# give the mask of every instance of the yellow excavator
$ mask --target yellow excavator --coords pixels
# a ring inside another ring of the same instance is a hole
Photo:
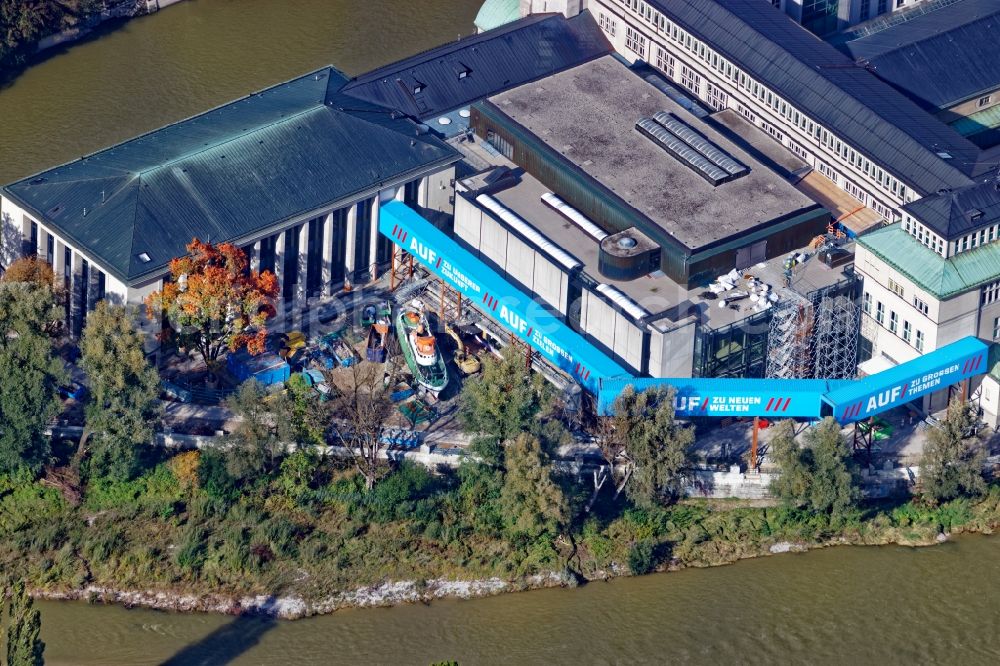
[[[456,342],[456,349],[454,355],[454,361],[456,366],[463,375],[470,376],[480,371],[481,367],[481,362],[476,356],[467,352],[465,345],[457,331],[449,324],[445,324],[445,332]]]

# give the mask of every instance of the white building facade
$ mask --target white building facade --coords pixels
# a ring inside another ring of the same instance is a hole
[[[722,55],[727,45],[708,43],[666,13],[672,4],[630,0],[587,0],[586,5],[618,52],[630,60],[641,59],[653,65],[711,109],[733,108],[847,193],[891,222],[899,218],[900,207],[943,186],[955,187],[973,182],[955,166],[964,155],[977,149],[949,131],[942,124],[866,72],[856,72],[870,77],[907,117],[899,118],[901,126],[917,122],[931,131],[936,131],[953,142],[959,149],[933,151],[882,119],[880,130],[885,132],[884,141],[867,145],[848,137],[844,127],[820,119],[812,108],[779,92],[778,87],[745,64]],[[772,40],[777,46],[775,58],[782,58],[770,68],[776,76],[785,79],[802,73],[798,63],[792,66],[781,42],[755,33],[738,19],[723,14],[721,20],[731,19],[732,29],[762,44]],[[855,68],[854,64],[826,43],[799,32],[793,25],[790,35],[801,41],[799,48],[812,48],[830,63],[828,68]],[[886,151],[886,142],[907,145],[904,163],[893,163]],[[929,165],[936,173],[928,178],[913,178],[918,169],[907,163],[917,154],[921,168]],[[809,97],[809,90],[804,90],[801,99]],[[835,104],[836,100],[826,100],[824,104]],[[865,100],[854,100],[860,107]],[[945,185],[934,181],[938,176]],[[723,13],[726,3],[719,3]]]

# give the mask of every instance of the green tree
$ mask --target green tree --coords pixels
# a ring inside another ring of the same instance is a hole
[[[610,416],[603,417],[598,428],[597,439],[606,460],[614,471],[617,492],[624,490],[631,500],[639,506],[648,507],[664,502],[676,501],[682,489],[682,471],[687,462],[688,451],[694,440],[694,428],[676,422],[674,406],[674,390],[666,388],[652,389],[639,392],[628,386],[616,399]]]
[[[34,51],[39,40],[44,37],[75,25],[103,8],[103,0],[0,0],[0,70],[6,65],[22,65]]]
[[[326,444],[325,431],[329,424],[331,403],[322,401],[318,392],[314,387],[305,381],[301,373],[295,373],[285,384],[287,391],[276,397],[271,410],[275,416],[278,436],[281,440],[307,446],[321,446]]]
[[[800,507],[808,504],[811,479],[811,469],[795,436],[795,421],[785,419],[776,425],[771,438],[767,446],[768,456],[779,471],[779,475],[772,481],[771,492],[790,506]]]
[[[141,447],[149,445],[154,436],[160,413],[158,372],[148,362],[144,352],[142,336],[136,330],[136,311],[102,301],[88,316],[81,342],[81,366],[87,375],[89,396],[85,409],[86,425],[80,444],[80,455],[90,454],[90,472],[118,480],[130,480],[140,471]]]
[[[511,538],[532,541],[544,536],[556,537],[566,523],[568,514],[568,505],[561,489],[552,479],[551,468],[542,450],[540,440],[535,436],[521,434],[505,447],[505,462],[506,472],[500,496],[500,504],[506,532]]]
[[[466,382],[460,395],[459,408],[459,418],[466,432],[474,434],[473,448],[488,464],[499,465],[503,461],[502,444],[513,439],[522,433],[536,431],[539,416],[549,399],[549,390],[542,377],[533,374],[527,369],[523,355],[513,345],[504,348],[501,359],[489,357],[484,360],[481,375],[476,379]]]
[[[225,404],[236,415],[238,424],[231,435],[227,438],[225,454],[225,467],[229,475],[238,482],[251,480],[269,475],[275,468],[285,448],[279,439],[275,416],[271,408],[266,388],[254,378],[241,385]]]
[[[855,505],[860,497],[856,466],[853,460],[849,443],[843,435],[839,423],[831,417],[827,417],[817,425],[809,429],[804,436],[805,446],[800,448],[794,437],[794,426],[790,420],[779,424],[778,431],[769,444],[771,458],[780,469],[780,476],[772,484],[772,491],[790,506],[805,508],[838,518]]]
[[[44,333],[45,325],[52,320],[53,294],[48,287],[30,283],[4,283],[0,284],[0,473],[9,472],[24,466],[36,474],[49,458],[51,444],[45,432],[48,421],[59,411],[57,388],[65,376],[61,362],[54,356],[51,338]]]
[[[926,444],[920,466],[920,479],[923,498],[932,503],[938,503],[964,496],[977,497],[986,492],[986,483],[982,473],[987,451],[975,431],[977,419],[971,404],[955,399],[949,405],[944,419],[928,431]]]
[[[43,654],[45,646],[40,637],[41,623],[40,612],[35,608],[23,582],[18,581],[12,585],[6,631],[6,663],[10,666],[40,666],[44,663]]]

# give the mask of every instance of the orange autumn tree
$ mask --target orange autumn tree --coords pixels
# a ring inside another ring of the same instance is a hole
[[[243,250],[229,243],[213,244],[200,241],[196,238],[187,247],[188,255],[174,259],[170,263],[171,280],[160,291],[150,294],[145,301],[148,316],[152,321],[165,316],[172,333],[182,346],[197,349],[211,372],[216,372],[219,358],[225,349],[233,352],[245,347],[252,355],[264,352],[267,333],[266,321],[275,315],[274,299],[278,293],[277,277],[269,271],[261,273],[248,270],[248,259]]]

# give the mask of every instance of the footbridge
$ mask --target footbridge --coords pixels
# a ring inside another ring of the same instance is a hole
[[[597,398],[600,412],[608,413],[618,395],[629,385],[638,390],[669,386],[676,390],[675,409],[680,417],[713,417],[818,418],[830,414],[843,424],[862,420],[986,372],[989,346],[974,337],[964,338],[896,367],[857,380],[794,379],[651,378],[635,377],[555,315],[405,204],[396,200],[380,207],[379,231],[483,312],[570,376]]]

